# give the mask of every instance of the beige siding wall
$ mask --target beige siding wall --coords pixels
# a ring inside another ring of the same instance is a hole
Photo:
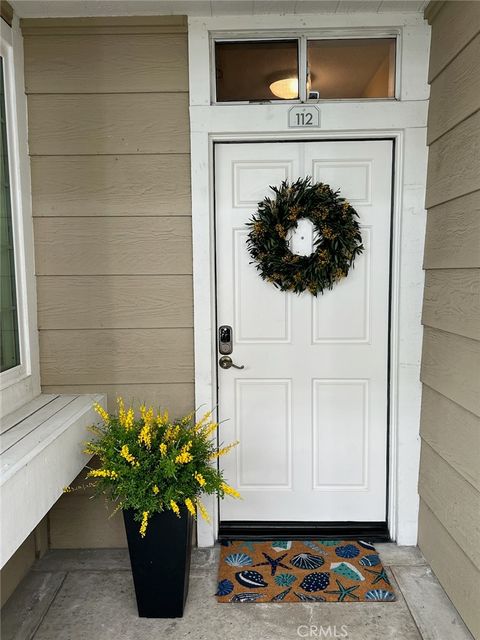
[[[107,392],[109,407],[114,408],[116,395],[169,408],[174,415],[189,411],[193,405],[193,324],[187,42],[186,18],[176,16],[169,17],[24,20],[22,25],[25,41],[25,72],[28,103],[40,341],[41,379],[44,392]],[[91,501],[85,494],[65,495],[50,512],[50,540],[53,547],[97,547],[124,546],[125,541],[120,517],[107,520],[104,503]]]
[[[420,503],[419,545],[445,589],[474,635],[480,638],[480,611],[478,607],[478,587],[480,580],[480,236],[480,2],[448,2],[432,3],[429,9],[432,34],[430,69],[431,92],[428,129],[429,159],[426,203],[428,214],[424,264],[426,276],[423,312],[424,336],[422,368],[423,393],[421,426],[422,446],[419,483]]]

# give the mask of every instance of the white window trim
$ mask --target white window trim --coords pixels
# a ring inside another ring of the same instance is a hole
[[[1,33],[0,50],[4,63],[5,101],[12,216],[18,321],[20,356],[20,365],[0,373],[0,412],[4,415],[14,410],[40,393],[40,387],[35,277],[34,272],[34,251],[31,200],[31,184],[27,134],[27,109],[25,92],[23,54],[23,40],[18,19],[15,15],[11,28],[1,19]]]
[[[215,141],[245,141],[302,139],[386,137],[395,138],[395,172],[393,201],[392,302],[389,461],[389,505],[388,522],[391,538],[399,544],[414,545],[417,541],[418,517],[418,475],[420,448],[419,430],[421,393],[420,372],[422,334],[421,317],[424,277],[422,265],[426,215],[424,207],[427,159],[426,132],[429,90],[427,81],[430,29],[419,14],[344,14],[296,16],[232,16],[189,19],[189,57],[193,249],[195,376],[196,406],[215,406],[217,402],[216,385],[217,356],[216,351],[213,207],[214,198],[213,147]],[[350,29],[399,28],[401,44],[397,50],[397,68],[400,86],[397,100],[379,101],[333,101],[320,104],[322,126],[316,132],[287,129],[288,104],[211,104],[211,38],[214,33],[230,31],[235,34],[269,29],[286,30],[304,29],[307,25],[312,28]],[[206,495],[205,502],[212,515],[211,525],[199,519],[197,530],[199,546],[208,546],[214,544],[218,529],[218,506],[215,499]]]

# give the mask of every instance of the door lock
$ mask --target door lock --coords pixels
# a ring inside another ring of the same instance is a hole
[[[233,350],[233,331],[231,326],[227,325],[220,326],[218,331],[219,345],[219,350],[220,354],[225,355],[230,355]]]
[[[229,369],[232,367],[238,369],[244,369],[243,365],[240,366],[233,363],[232,359],[228,356],[222,356],[219,360],[219,366],[223,369]]]

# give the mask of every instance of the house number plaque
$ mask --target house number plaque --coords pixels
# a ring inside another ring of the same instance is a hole
[[[313,106],[298,105],[300,106],[295,106],[290,109],[288,115],[288,128],[314,128],[320,126],[320,112],[317,106]]]

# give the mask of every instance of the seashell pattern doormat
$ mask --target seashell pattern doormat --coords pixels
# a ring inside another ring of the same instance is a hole
[[[243,603],[290,602],[390,602],[396,600],[395,593],[375,547],[367,541],[348,541],[338,540],[291,541],[280,540],[255,542],[247,541],[227,541],[222,543],[216,594],[218,602]]]

